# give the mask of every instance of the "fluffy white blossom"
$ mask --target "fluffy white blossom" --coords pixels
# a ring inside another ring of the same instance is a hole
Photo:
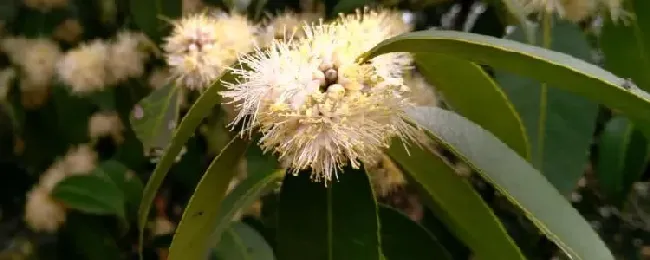
[[[97,154],[88,144],[83,144],[78,146],[70,148],[63,159],[63,163],[67,174],[70,175],[88,174],[96,168],[97,162]]]
[[[323,179],[328,183],[346,164],[358,169],[361,163],[376,163],[393,137],[415,140],[419,132],[415,127],[407,123],[405,110],[413,105],[405,96],[410,90],[403,83],[402,72],[410,67],[411,58],[401,53],[386,54],[361,65],[356,58],[381,41],[396,35],[409,29],[391,12],[372,12],[367,10],[350,16],[346,16],[331,24],[316,24],[304,27],[305,38],[299,41],[287,40],[274,42],[267,50],[257,49],[254,53],[244,56],[240,59],[247,68],[232,68],[233,73],[240,78],[233,82],[224,82],[227,89],[220,94],[236,105],[238,112],[232,125],[242,125],[242,134],[256,130],[261,132],[260,146],[266,151],[276,151],[283,164],[291,168],[294,174],[301,170],[311,169],[313,178],[317,181]]]
[[[60,56],[60,50],[58,45],[50,39],[42,38],[36,39],[14,38],[7,38],[2,40],[2,47],[7,53],[12,62],[20,67],[24,84],[21,84],[21,90],[29,91],[45,89],[49,86],[55,72],[55,66]]]
[[[100,112],[93,114],[89,120],[89,135],[92,140],[97,140],[102,137],[109,136],[117,143],[122,143],[124,138],[122,132],[124,131],[124,127],[117,113],[113,112]]]
[[[36,231],[42,231],[52,233],[58,230],[61,225],[66,221],[66,212],[64,206],[52,198],[49,191],[42,187],[36,186],[35,188],[28,192],[25,213],[25,220],[30,228]]]
[[[205,88],[211,83],[232,63],[236,60],[238,54],[250,50],[255,43],[255,37],[256,29],[242,16],[237,14],[227,15],[223,14],[217,15],[195,14],[175,22],[173,31],[166,41],[163,48],[167,54],[167,62],[174,77],[178,83],[190,89],[199,90]]]
[[[106,67],[108,71],[108,79],[110,83],[116,83],[127,79],[140,77],[144,71],[144,64],[148,58],[148,54],[140,48],[141,43],[147,39],[143,34],[125,31],[118,34],[114,42],[109,45],[110,57],[107,61]]]
[[[109,58],[109,48],[103,41],[97,40],[79,45],[74,49],[67,52],[57,64],[57,72],[60,78],[66,85],[70,87],[72,92],[80,95],[103,90],[106,85],[106,63]]]

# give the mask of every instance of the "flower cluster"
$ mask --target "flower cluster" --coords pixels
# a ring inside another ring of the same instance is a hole
[[[411,89],[404,84],[402,76],[404,71],[411,68],[409,55],[402,53],[387,54],[362,63],[356,58],[381,41],[406,31],[410,29],[397,13],[366,11],[344,16],[329,24],[319,23],[303,26],[304,38],[299,40],[290,39],[274,41],[269,48],[244,55],[240,60],[244,66],[232,68],[233,73],[240,78],[236,82],[224,82],[227,89],[220,94],[235,105],[238,112],[232,124],[243,125],[241,134],[250,133],[255,130],[261,132],[260,146],[266,151],[275,151],[279,156],[281,161],[296,174],[301,170],[311,169],[316,182],[322,179],[329,183],[345,164],[357,168],[361,163],[372,164],[378,161],[393,137],[416,141],[419,130],[406,122],[406,110],[414,105],[406,96]]]
[[[178,84],[193,90],[200,90],[212,83],[223,71],[229,65],[236,60],[238,55],[251,49],[255,43],[256,28],[249,23],[245,17],[237,14],[218,14],[208,15],[204,13],[192,15],[175,22],[173,31],[166,41],[163,48],[167,54],[167,62],[173,75]]]
[[[97,155],[92,148],[86,145],[81,145],[70,149],[62,159],[55,161],[53,165],[40,177],[40,182],[31,189],[27,194],[27,201],[25,211],[25,221],[31,229],[38,231],[55,232],[66,221],[66,209],[64,205],[52,198],[51,193],[57,184],[69,176],[83,174],[88,174],[96,167]]]
[[[129,78],[136,78],[142,75],[144,71],[144,64],[149,57],[145,50],[141,47],[147,39],[141,33],[122,32],[117,35],[116,39],[111,41],[95,40],[81,44],[77,47],[69,51],[61,58],[57,64],[57,70],[59,78],[70,88],[72,92],[81,95],[103,90],[107,86],[114,85]]]

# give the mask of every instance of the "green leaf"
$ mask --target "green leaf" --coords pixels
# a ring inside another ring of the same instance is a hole
[[[176,129],[172,138],[144,189],[142,198],[138,213],[138,226],[140,235],[139,240],[139,249],[140,259],[142,259],[142,248],[144,237],[144,229],[146,225],[150,209],[158,189],[162,183],[169,170],[172,166],[178,153],[181,151],[183,146],[194,133],[194,130],[197,128],[204,118],[208,116],[214,107],[220,100],[219,92],[222,86],[220,80],[233,80],[233,75],[226,73],[210,87],[204,91],[191,107]]]
[[[409,147],[408,153],[400,143],[396,142],[391,145],[389,152],[392,158],[404,169],[404,173],[412,179],[414,184],[422,191],[424,200],[436,215],[448,226],[450,230],[472,250],[479,259],[525,259],[519,249],[490,208],[466,180],[456,174],[455,170],[440,157],[432,154],[417,147]],[[491,238],[487,241],[485,237]]]
[[[86,213],[104,215],[115,215],[122,217],[125,215],[124,196],[119,187],[109,179],[104,176],[93,174],[81,175],[67,177],[56,186],[52,192],[53,197],[60,201],[69,207]]]
[[[65,139],[66,143],[73,144],[83,143],[88,141],[88,121],[94,110],[94,105],[86,99],[76,96],[67,90],[61,85],[55,85],[51,88],[51,92],[56,115],[57,123],[59,130],[62,134],[61,138]]]
[[[260,197],[261,193],[267,190],[283,178],[285,174],[285,170],[277,170],[270,168],[267,170],[251,175],[239,184],[226,196],[221,205],[221,209],[216,227],[213,234],[214,238],[219,242],[221,235],[228,227],[238,211],[249,207]]]
[[[230,181],[235,174],[238,161],[244,154],[249,143],[236,137],[212,162],[206,171],[193,194],[184,212],[169,249],[168,260],[195,259],[205,259],[214,243],[210,238],[220,220],[219,218],[221,209],[220,205],[226,194]]]
[[[326,188],[324,183],[311,181],[311,172],[305,170],[296,176],[288,174],[285,178],[280,191],[280,200],[276,251],[278,259],[289,260],[302,260],[306,259],[317,260],[326,260],[331,259],[344,260],[348,259],[359,260],[369,259],[376,260],[380,259],[380,247],[379,226],[377,214],[377,206],[369,179],[363,170],[356,170],[346,167],[342,173],[338,174],[338,180],[331,183]]]
[[[530,149],[528,143],[526,134],[521,119],[506,95],[485,71],[481,67],[469,62],[449,56],[424,53],[418,53],[415,59],[419,70],[426,79],[435,86],[436,90],[441,92],[446,102],[457,112],[490,131],[523,157],[529,158]]]
[[[182,0],[130,0],[130,13],[136,25],[152,39],[157,42],[160,42],[161,38],[169,32],[170,21],[181,17],[182,13]]]
[[[143,183],[138,176],[124,165],[118,161],[114,160],[109,160],[101,163],[95,171],[98,174],[102,174],[111,178],[111,179],[122,191],[124,195],[127,208],[130,213],[136,213],[142,196]]]
[[[639,180],[645,170],[650,152],[646,138],[626,117],[614,117],[606,124],[602,134],[601,133],[598,149],[598,160],[596,166],[596,174],[598,181],[600,187],[610,201],[621,207],[631,189],[633,183]]]
[[[378,209],[380,222],[381,238],[381,243],[382,251],[387,260],[401,260],[405,259],[414,260],[436,259],[443,260],[447,259],[449,260],[453,259],[450,254],[439,242],[436,238],[423,227],[410,219],[402,213],[396,210],[386,206],[380,205]]]
[[[493,135],[470,121],[454,113],[437,108],[426,108],[422,107],[411,111],[412,118],[420,126],[430,131],[432,137],[442,145],[465,162],[491,184],[512,203],[519,208],[532,222],[539,229],[565,253],[574,260],[614,260],[612,254],[590,225],[548,181],[523,158],[518,155]]]
[[[95,216],[84,215],[76,212],[68,214],[66,222],[71,224],[66,225],[62,231],[62,240],[71,244],[77,259],[110,260],[123,259],[121,255],[121,251],[111,233],[111,230],[101,220]]]
[[[221,241],[215,249],[215,255],[218,260],[274,260],[273,250],[259,233],[249,226],[241,222],[237,222],[232,224],[226,231]]]
[[[630,78],[643,90],[650,91],[650,2],[643,0],[628,0],[623,3],[626,11],[635,14],[635,19],[630,19],[628,26],[621,22],[615,23],[609,19],[604,19],[606,20],[599,38],[601,49],[605,57],[605,68],[608,70],[621,77]]]
[[[497,71],[496,78],[509,97],[522,118],[525,125],[532,150],[532,164],[537,169],[563,194],[568,195],[574,190],[579,179],[583,176],[588,157],[587,156],[595,129],[598,110],[598,105],[583,97],[567,92],[560,86],[551,86],[523,77],[514,74]],[[556,20],[552,27],[550,48],[555,51],[566,53],[586,61],[590,60],[591,54],[591,48],[579,27],[571,22]],[[526,41],[524,34],[519,28],[509,38],[522,42]],[[541,30],[536,30],[538,42],[535,44],[540,45],[543,37]]]
[[[403,34],[384,41],[362,56],[363,61],[385,53],[394,52],[434,53],[447,55],[518,74],[536,79],[551,86],[581,95],[619,111],[631,118],[646,120],[650,120],[650,94],[632,86],[628,89],[622,87],[627,81],[594,65],[562,53],[556,52],[510,40],[476,34],[450,31],[440,31],[428,30]]]
[[[153,149],[162,149],[169,143],[176,125],[178,115],[180,100],[180,87],[173,84],[167,84],[167,85],[155,90],[148,96],[139,102],[135,107],[129,118],[132,128],[138,138],[142,142],[145,154]]]

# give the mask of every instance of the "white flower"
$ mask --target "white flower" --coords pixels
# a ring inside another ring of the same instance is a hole
[[[103,41],[95,40],[89,43],[85,43],[72,50],[67,52],[63,58],[57,63],[57,72],[60,78],[66,85],[70,87],[72,92],[82,95],[92,92],[100,91],[104,89],[106,84],[106,73],[105,68],[108,57],[108,47]]]
[[[25,211],[25,220],[30,228],[36,231],[43,231],[51,233],[56,232],[66,219],[66,212],[64,206],[54,200],[46,189],[39,186],[37,186],[27,193],[27,199]]]
[[[39,182],[39,186],[46,190],[47,192],[51,192],[57,184],[61,182],[67,175],[64,163],[60,161],[57,161],[46,171],[40,176]]]
[[[92,140],[96,140],[102,137],[106,136],[110,136],[115,142],[120,143],[123,141],[123,137],[122,133],[124,129],[124,127],[117,113],[113,112],[100,112],[93,114],[89,120],[89,135]]]
[[[76,147],[69,149],[68,151],[63,159],[64,166],[67,174],[70,175],[79,175],[88,174],[96,168],[97,158],[97,154],[88,144],[83,144]]]
[[[225,68],[235,61],[238,55],[251,49],[255,42],[254,37],[255,29],[243,16],[235,14],[231,15],[210,16],[203,14],[196,14],[175,22],[173,31],[166,41],[163,48],[167,54],[167,62],[178,83],[190,89],[199,90],[208,86],[222,73]]]
[[[23,80],[28,84],[21,84],[21,90],[29,91],[33,91],[45,89],[49,86],[55,72],[55,65],[60,56],[60,50],[58,45],[51,40],[46,38],[40,39],[8,38],[2,41],[3,48],[7,51],[12,62],[20,67],[23,75]]]
[[[120,32],[117,36],[116,40],[109,45],[110,57],[107,61],[108,78],[110,83],[117,83],[126,79],[140,77],[144,71],[144,64],[148,58],[147,53],[139,49],[140,43],[145,40],[145,36],[140,33],[128,32]]]
[[[404,95],[410,91],[403,83],[402,72],[409,68],[410,58],[403,54],[388,54],[374,59],[364,64],[358,64],[357,57],[381,41],[398,33],[393,27],[387,27],[386,18],[391,16],[366,12],[368,19],[361,19],[362,13],[344,18],[330,25],[318,24],[304,27],[306,38],[295,43],[290,40],[274,42],[268,50],[257,49],[254,53],[243,56],[240,60],[249,69],[233,68],[233,73],[240,78],[234,82],[225,82],[227,90],[220,93],[226,98],[231,100],[239,111],[232,125],[243,124],[242,134],[257,130],[263,133],[259,143],[264,150],[277,152],[283,164],[291,168],[295,175],[301,170],[310,169],[316,182],[322,178],[328,183],[347,163],[356,169],[363,163],[375,163],[381,156],[393,137],[415,140],[419,132],[415,127],[407,123],[405,109],[414,106]]]

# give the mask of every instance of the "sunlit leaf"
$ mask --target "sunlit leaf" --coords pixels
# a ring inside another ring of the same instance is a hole
[[[196,259],[204,259],[209,253],[209,249],[214,245],[214,241],[210,239],[219,221],[220,212],[222,208],[219,206],[225,196],[230,182],[236,171],[236,165],[245,152],[249,142],[236,138],[225,148],[220,155],[213,160],[203,177],[197,186],[184,212],[169,249],[168,260]]]
[[[493,135],[470,121],[454,113],[437,108],[430,108],[420,107],[410,112],[414,121],[421,126],[429,131],[432,137],[451,152],[457,156],[490,183],[503,195],[524,213],[528,219],[566,254],[573,259],[588,260],[594,259],[613,260],[613,255],[591,226],[553,186],[523,158],[518,155]]]

